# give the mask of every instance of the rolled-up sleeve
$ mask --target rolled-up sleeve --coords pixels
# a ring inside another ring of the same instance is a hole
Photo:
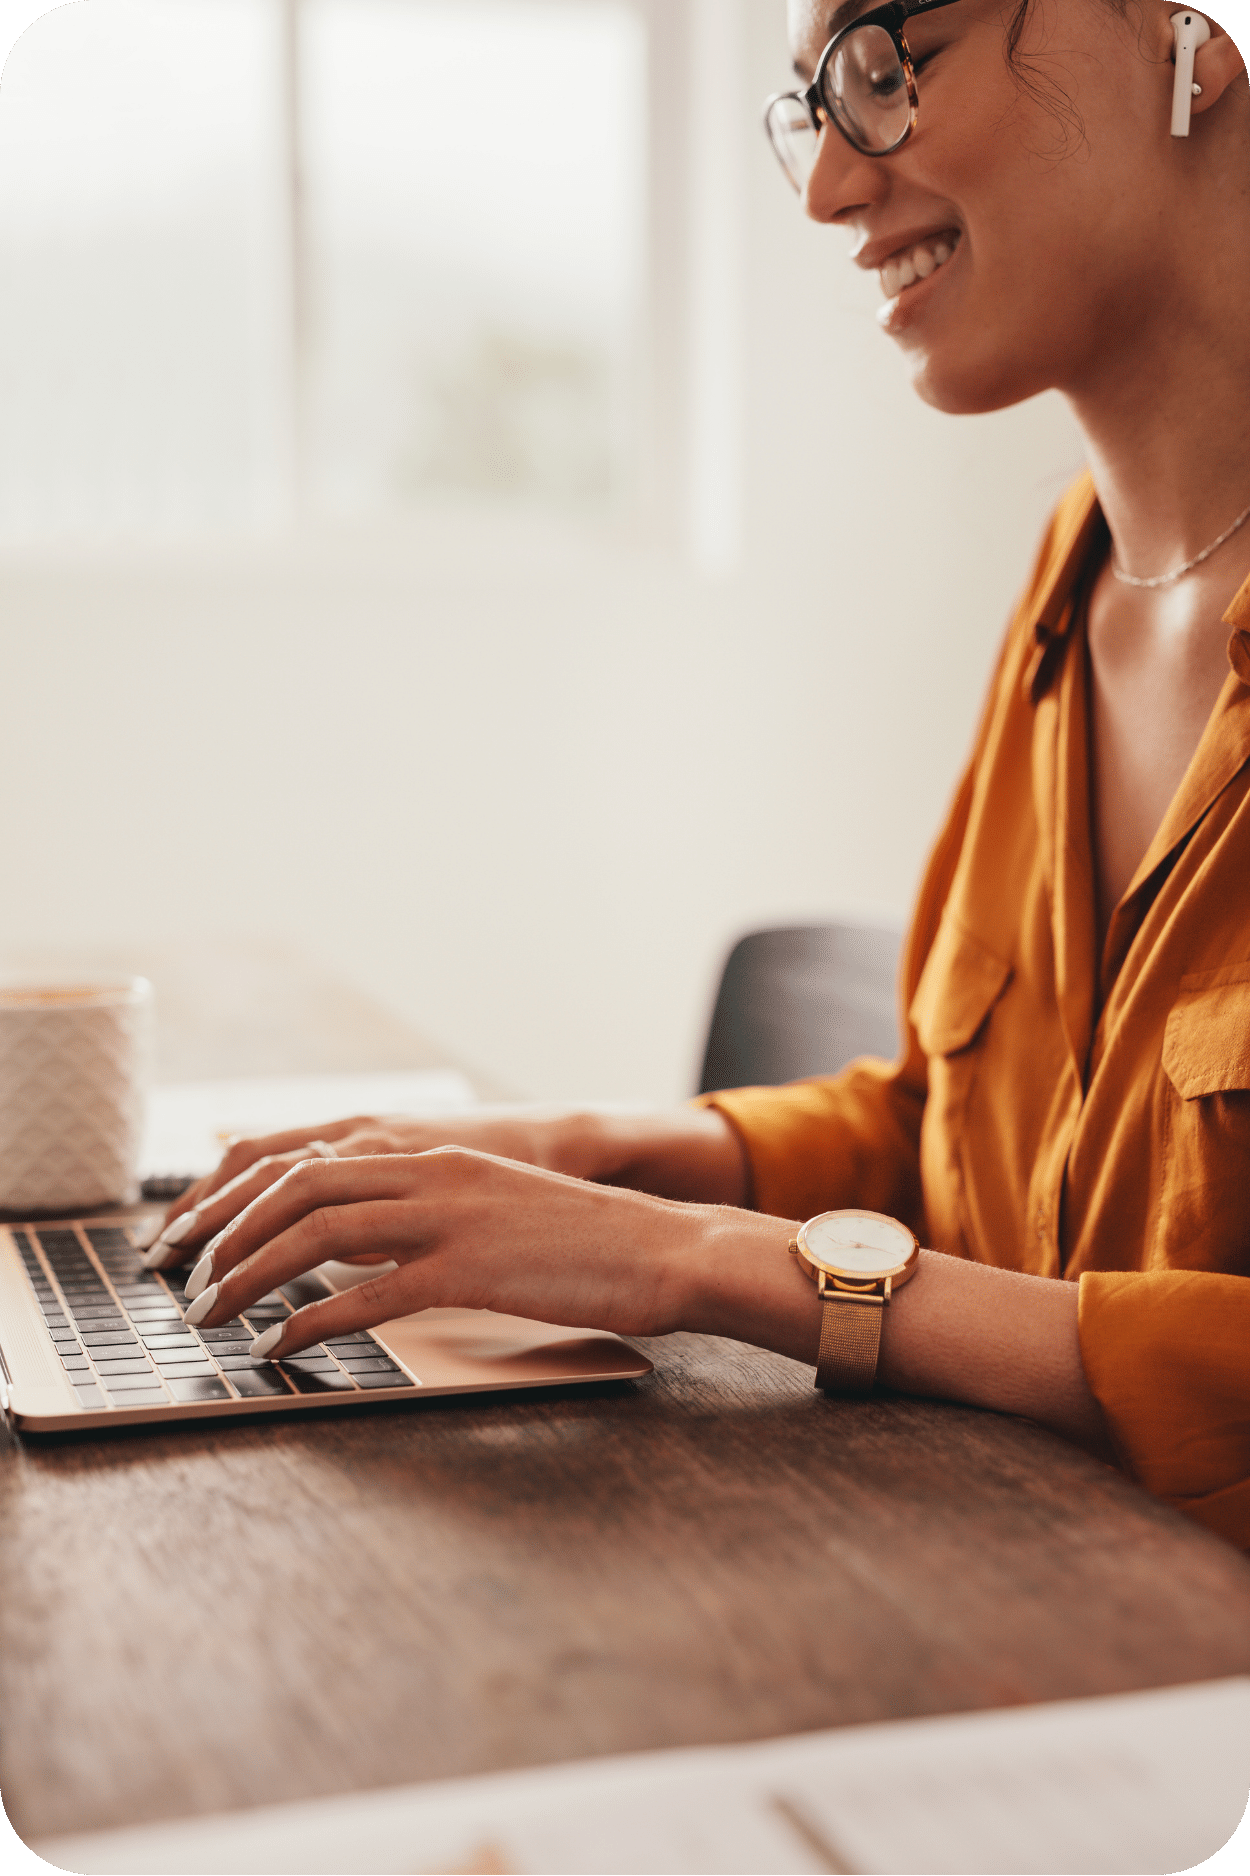
[[[1087,1272],[1080,1278],[1079,1327],[1082,1364],[1124,1468],[1146,1488],[1235,1544],[1250,1549],[1250,1278],[1203,1271]]]

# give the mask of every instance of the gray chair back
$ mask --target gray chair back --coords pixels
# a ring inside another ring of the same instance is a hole
[[[894,1057],[898,1046],[896,978],[902,933],[896,929],[830,924],[765,930],[746,935],[735,944],[725,966],[711,1021],[699,1092],[750,1085],[773,1085],[809,1076],[835,1073],[860,1054]]]

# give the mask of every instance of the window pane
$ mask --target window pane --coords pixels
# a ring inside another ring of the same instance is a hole
[[[281,225],[275,14],[259,0],[96,0],[53,10],[28,30],[9,57],[0,100],[0,540],[163,531],[254,522],[273,507],[282,459],[283,269],[272,260]]]
[[[643,23],[627,5],[417,0],[304,0],[301,32],[305,209],[308,245],[310,430],[313,489],[321,504],[347,512],[450,494],[518,497],[566,506],[602,506],[628,477],[630,374],[641,283],[645,145],[645,47]]]

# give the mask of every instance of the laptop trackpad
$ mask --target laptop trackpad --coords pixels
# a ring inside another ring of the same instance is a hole
[[[650,1360],[609,1332],[558,1326],[485,1310],[463,1309],[430,1309],[374,1327],[372,1333],[426,1388],[461,1391],[568,1384],[573,1381],[638,1378],[652,1371]],[[333,1263],[320,1266],[318,1273],[331,1289],[339,1292],[395,1267],[391,1265],[362,1266]]]

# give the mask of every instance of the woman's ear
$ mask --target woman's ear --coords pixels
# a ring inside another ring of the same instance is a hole
[[[1234,82],[1246,74],[1245,62],[1228,33],[1211,19],[1211,38],[1197,49],[1194,61],[1194,82],[1201,87],[1201,94],[1193,98],[1192,111],[1195,116],[1211,108]]]

